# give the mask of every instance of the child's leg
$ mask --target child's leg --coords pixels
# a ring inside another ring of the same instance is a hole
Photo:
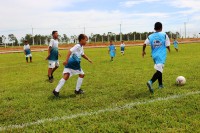
[[[76,91],[79,91],[81,87],[83,80],[83,79],[85,75],[83,74],[79,74],[79,75],[76,86]]]
[[[28,57],[26,57],[26,61],[28,64]]]
[[[156,72],[153,76],[151,80],[153,84],[160,76],[160,74],[163,74],[161,72],[157,71]]]
[[[30,56],[30,62],[32,62],[32,56]]]
[[[66,81],[67,80],[69,79],[70,74],[69,73],[65,73],[63,77],[59,82],[56,88],[55,89],[56,92],[59,92],[61,88],[62,88]]]
[[[54,71],[59,67],[57,66],[56,66],[52,69],[51,76],[53,76]]]
[[[163,86],[162,79],[162,73],[158,71],[159,73],[158,81],[159,85],[159,86]]]

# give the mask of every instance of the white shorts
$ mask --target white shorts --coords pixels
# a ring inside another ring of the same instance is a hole
[[[154,67],[156,70],[161,72],[162,73],[163,72],[164,64],[155,64]]]
[[[59,67],[59,61],[53,61],[49,60],[49,68],[52,68]]]
[[[32,54],[27,54],[29,55],[25,55],[25,57],[32,57]]]
[[[68,68],[64,68],[63,72],[63,76],[65,73],[69,73],[70,75],[70,77],[74,75],[82,74],[83,76],[84,73],[82,69],[80,70],[75,70]]]

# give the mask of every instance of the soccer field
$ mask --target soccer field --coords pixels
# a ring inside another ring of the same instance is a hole
[[[65,59],[67,51],[61,49],[60,68],[54,74],[55,81],[52,83],[47,82],[47,71],[48,63],[44,60],[48,52],[33,52],[33,63],[25,63],[25,58],[23,53],[4,54],[0,55],[0,132],[83,132],[87,133],[92,132],[180,132],[200,132],[200,54],[200,44],[188,44],[180,45],[178,54],[171,45],[171,53],[168,54],[167,61],[164,69],[163,80],[165,88],[158,91],[158,86],[157,81],[154,85],[155,91],[154,95],[151,95],[147,88],[146,83],[151,77],[155,73],[154,66],[150,53],[150,47],[147,47],[147,55],[143,59],[141,55],[142,51],[142,46],[127,47],[124,56],[120,55],[119,47],[117,47],[117,55],[113,62],[110,62],[110,57],[106,48],[85,49],[85,54],[89,56],[93,61],[92,65],[82,58],[82,68],[86,75],[84,79],[82,88],[86,93],[82,95],[75,95],[74,91],[77,79],[76,75],[66,82],[60,93],[60,98],[55,98],[52,93],[53,90],[62,76],[63,67],[62,63]],[[175,86],[175,78],[180,75],[186,77],[187,82],[185,86]]]

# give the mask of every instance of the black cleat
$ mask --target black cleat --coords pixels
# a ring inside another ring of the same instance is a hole
[[[53,83],[54,80],[52,76],[50,77],[49,78],[49,82],[52,83]]]
[[[76,91],[75,89],[74,93],[78,95],[79,94],[84,94],[84,91],[80,89],[78,90],[80,91]]]
[[[53,92],[54,96],[59,97],[59,92],[56,92],[54,89]]]

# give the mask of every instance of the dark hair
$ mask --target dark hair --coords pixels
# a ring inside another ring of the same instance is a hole
[[[84,34],[80,34],[78,37],[79,42],[83,39],[85,39],[86,35]]]
[[[154,29],[157,30],[161,30],[162,28],[162,23],[160,22],[156,22],[155,25]]]
[[[52,31],[52,35],[53,35],[57,32],[59,31]]]

